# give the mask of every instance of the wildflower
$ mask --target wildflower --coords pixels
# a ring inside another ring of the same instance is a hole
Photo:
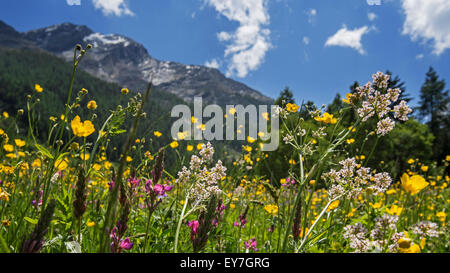
[[[188,131],[184,131],[186,132],[178,132],[177,135],[179,140],[181,140],[185,139],[188,135]]]
[[[88,102],[87,107],[88,109],[93,110],[97,109],[97,105],[96,101],[92,100]]]
[[[410,158],[407,162],[408,164],[412,164],[416,161],[415,160],[411,158],[411,160]]]
[[[54,167],[58,169],[60,171],[64,170],[68,167],[69,161],[66,157],[65,159],[59,159],[54,163]]]
[[[176,148],[179,146],[178,142],[175,140],[173,141],[169,144],[171,148],[175,149]]]
[[[192,145],[187,145],[186,150],[187,148],[187,151],[191,152],[193,150],[194,146]]]
[[[347,144],[351,144],[355,142],[355,139],[351,138],[353,139],[347,139],[346,142]]]
[[[234,108],[230,108],[229,111],[230,114],[233,115],[236,113],[236,109]]]
[[[191,119],[191,123],[193,123],[194,124],[198,122],[198,119],[196,117],[192,116]]]
[[[10,223],[10,221],[5,219],[6,220],[2,220],[1,223],[2,226],[6,226],[6,227],[10,226],[11,221]]]
[[[425,181],[426,180],[422,177],[418,175],[414,175],[410,177],[409,178],[408,174],[404,173],[401,178],[401,184],[404,190],[412,195],[416,194],[429,185],[429,183]]]
[[[355,252],[366,252],[369,248],[369,241],[366,237],[367,230],[361,223],[357,223],[353,225],[348,225],[344,227],[344,233],[343,237],[351,242],[350,243],[350,248],[355,249]]]
[[[256,238],[252,238],[248,241],[246,241],[244,242],[245,248],[249,250],[250,249],[256,252],[257,251],[258,251]]]
[[[162,136],[162,133],[158,131],[154,131],[154,135],[159,138],[160,137]]]
[[[35,84],[35,90],[39,93],[43,92],[43,88],[38,84]]]
[[[84,152],[80,154],[80,158],[84,161],[85,161],[89,160],[90,156],[88,153],[84,153]]]
[[[418,235],[422,239],[428,237],[439,237],[439,234],[437,230],[438,226],[437,224],[429,221],[421,221],[413,226],[412,229],[412,233]]]
[[[9,118],[9,115],[6,111],[2,113],[2,114],[5,119]]]
[[[441,222],[445,222],[447,214],[443,211],[441,212],[437,212],[436,215],[439,219]]]
[[[255,139],[253,137],[249,136],[247,136],[247,142],[251,143],[255,142]]]
[[[83,169],[80,169],[78,176],[78,178],[76,184],[75,195],[75,199],[73,202],[73,210],[75,218],[81,221],[81,218],[84,213],[86,209],[86,200],[87,196],[86,189],[87,184],[86,182],[87,178],[85,177]]]
[[[427,172],[429,168],[428,166],[421,166],[421,170],[424,172]]]
[[[7,192],[2,190],[2,188],[0,188],[0,200],[2,200],[6,202],[10,201],[9,200],[9,194]]]
[[[123,240],[122,239],[120,243],[120,247],[121,249],[130,250],[133,246],[134,245],[131,241],[130,243],[130,239],[128,237]]]
[[[346,96],[346,98],[341,100],[343,101],[343,102],[347,104],[353,104],[353,102],[352,102],[355,97],[353,94],[349,93],[347,93]]]
[[[78,137],[86,137],[92,134],[95,130],[94,126],[91,121],[87,120],[83,122],[82,123],[79,116],[77,116],[71,121],[71,125],[74,135],[76,135]]]
[[[91,221],[88,221],[87,224],[88,227],[92,227],[95,226],[95,222]]]
[[[21,250],[24,253],[38,253],[42,250],[44,243],[44,238],[48,231],[55,209],[56,205],[56,201],[52,198],[49,203],[41,215],[38,223],[35,227],[28,240],[23,243]]]
[[[332,202],[327,209],[327,212],[329,212],[335,209],[339,206],[340,202],[339,200],[336,200]]]
[[[278,206],[276,205],[266,205],[264,208],[267,212],[268,213],[273,216],[275,216],[278,212]]]
[[[202,150],[204,144],[200,143],[198,143],[196,147],[198,151],[199,150]]]
[[[10,152],[9,153],[14,151],[14,149],[13,145],[7,144],[6,143],[3,147],[6,152]]]
[[[20,139],[16,139],[14,140],[17,147],[21,147],[25,146],[26,142]]]
[[[298,105],[292,103],[288,103],[286,106],[286,110],[290,112],[293,112],[294,113],[298,111],[299,107],[300,106],[296,106]]]
[[[386,209],[386,213],[387,212],[392,215],[397,215],[399,216],[403,210],[404,209],[396,205],[392,205],[389,209]]]
[[[384,119],[379,121],[377,124],[377,134],[383,136],[392,131],[395,125],[395,122],[393,121],[388,117]]]
[[[412,242],[412,239],[408,238],[402,238],[397,241],[398,246],[398,251],[401,253],[420,253],[420,247]]]
[[[446,161],[450,162],[450,155],[447,155],[446,157]]]
[[[40,159],[35,159],[32,164],[32,167],[37,168],[41,167],[42,162],[41,161]]]
[[[268,121],[269,121],[269,113],[268,112],[264,112],[263,114],[262,112],[262,117]]]
[[[129,90],[126,88],[122,88],[121,91],[121,93],[125,95],[129,93]]]
[[[201,129],[199,130],[204,131],[206,130],[205,124],[201,124],[197,126],[197,129]]]
[[[315,120],[323,123],[330,124],[335,124],[337,123],[337,119],[332,116],[334,115],[327,113],[329,112],[325,112],[322,116],[319,116],[315,117]]]
[[[196,220],[192,221],[189,221],[188,223],[188,227],[192,228],[191,229],[191,239],[194,240],[195,234],[196,236],[198,232],[199,222]]]

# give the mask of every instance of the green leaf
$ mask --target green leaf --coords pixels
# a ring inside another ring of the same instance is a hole
[[[28,217],[24,217],[24,221],[25,220],[30,223],[35,225],[39,222],[38,221],[37,219],[33,219]]]
[[[54,159],[53,155],[45,148],[42,146],[38,144],[35,144],[36,148],[45,156],[48,158],[53,159]]]

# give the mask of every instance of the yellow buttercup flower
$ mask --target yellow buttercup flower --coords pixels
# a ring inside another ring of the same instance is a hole
[[[181,140],[185,139],[188,135],[189,132],[187,131],[183,132],[178,132],[177,135],[179,140]]]
[[[60,171],[64,170],[68,167],[69,161],[66,157],[65,159],[59,159],[54,163],[54,167],[58,169]]]
[[[334,115],[327,113],[329,112],[325,112],[322,116],[318,117],[315,117],[315,120],[323,123],[330,124],[335,124],[337,123],[337,119],[332,116]]]
[[[81,152],[80,157],[83,161],[85,161],[89,160],[90,156],[88,153],[82,153]]]
[[[95,226],[95,222],[91,221],[88,221],[87,224],[88,227],[92,227]]]
[[[82,123],[79,116],[77,116],[71,121],[71,125],[74,135],[76,135],[78,137],[86,137],[92,134],[95,130],[94,126],[91,121],[87,120],[83,122]]]
[[[124,89],[121,89],[121,93],[124,94],[128,94],[129,92],[130,91],[126,88],[122,88]]]
[[[154,135],[159,138],[160,137],[162,136],[162,133],[158,131],[154,131]]]
[[[275,216],[278,212],[278,206],[276,205],[267,205],[263,208],[267,211],[267,213],[273,216]]]
[[[450,155],[447,155],[446,157],[446,161],[450,161]]]
[[[355,139],[351,138],[353,139],[347,139],[346,142],[347,144],[351,144],[355,142]]]
[[[25,146],[26,142],[20,139],[16,139],[14,140],[17,147],[21,147]]]
[[[171,148],[175,149],[176,148],[179,146],[178,142],[175,140],[169,144]]]
[[[194,146],[192,145],[187,145],[186,150],[187,148],[187,152],[188,150],[189,152],[193,150]]]
[[[43,92],[43,88],[38,84],[35,84],[35,90],[39,93]]]
[[[262,117],[268,121],[269,121],[269,113],[268,112],[264,112],[263,114],[262,112]]]
[[[247,136],[247,142],[251,143],[255,142],[255,139],[253,137],[249,136]]]
[[[292,103],[289,103],[286,105],[286,109],[287,111],[295,113],[296,112],[299,110],[299,106],[296,106],[298,105]]]
[[[194,124],[198,122],[198,119],[193,116],[191,118],[191,122]]]
[[[336,200],[332,202],[327,209],[327,212],[331,212],[330,211],[335,209],[339,206],[340,202],[339,200]]]
[[[230,108],[229,111],[230,114],[233,115],[236,113],[236,109],[234,108]]]
[[[422,166],[421,169],[423,172],[427,172],[429,168],[428,166]]]
[[[413,164],[415,161],[415,160],[411,158],[412,159],[409,159],[407,163],[409,164]]]
[[[32,167],[37,168],[41,167],[42,163],[40,159],[35,159],[32,164]]]
[[[133,158],[129,156],[126,157],[126,162],[130,162],[133,161]]]
[[[352,104],[352,100],[354,96],[353,94],[349,93],[347,93],[346,96],[346,98],[341,100],[343,101],[343,102],[347,104]]]
[[[408,174],[404,173],[401,178],[401,184],[405,191],[411,193],[409,194],[414,195],[416,194],[429,185],[429,183],[422,177],[418,175],[414,175],[410,177],[409,178]]]
[[[441,212],[437,212],[436,215],[439,219],[441,222],[445,222],[445,221],[447,214],[443,211]]]
[[[3,114],[2,114],[5,119],[9,118],[9,114],[7,112],[3,112]]]
[[[197,149],[198,150],[202,150],[204,144],[202,143],[198,143],[196,147]]]
[[[9,144],[5,144],[3,147],[3,148],[5,151],[10,153],[14,151],[14,146]]]
[[[394,215],[400,215],[403,210],[404,209],[396,205],[392,205],[391,208],[388,209],[388,207],[386,210],[389,214]]]
[[[205,124],[201,124],[197,126],[197,128],[203,131],[206,129]]]
[[[97,109],[97,105],[96,101],[92,100],[88,102],[87,107],[88,109],[93,110]]]

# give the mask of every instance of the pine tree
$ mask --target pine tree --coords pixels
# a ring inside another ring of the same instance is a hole
[[[426,79],[421,89],[418,111],[418,116],[422,121],[426,121],[426,123],[435,137],[433,148],[435,159],[439,161],[445,157],[450,148],[449,144],[450,140],[450,127],[449,106],[450,104],[449,91],[444,91],[445,87],[445,80],[439,78],[435,70],[431,66],[426,75]]]
[[[280,92],[280,96],[276,99],[275,104],[281,107],[282,107],[287,104],[288,103],[295,103],[294,96],[292,92],[289,87],[285,87],[283,91]],[[284,102],[284,105],[283,104]]]

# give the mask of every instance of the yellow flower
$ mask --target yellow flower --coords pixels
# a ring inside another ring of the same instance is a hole
[[[88,227],[92,227],[95,226],[95,222],[91,221],[88,221],[87,224]]]
[[[175,139],[174,141],[170,143],[170,147],[174,149],[178,147],[179,145],[177,141]]]
[[[327,212],[331,212],[330,211],[335,209],[339,206],[340,202],[339,200],[336,200],[332,202],[327,209]]]
[[[124,94],[128,94],[129,92],[130,91],[126,88],[122,88],[124,89],[121,89],[121,93]]]
[[[394,215],[400,215],[403,210],[404,209],[396,205],[392,205],[391,208],[388,209],[388,207],[386,210],[389,214]]]
[[[450,161],[450,155],[447,155],[446,157],[446,161]]]
[[[10,152],[9,153],[14,151],[14,146],[9,144],[5,144],[3,147],[6,152]]]
[[[93,110],[97,109],[97,105],[96,101],[92,100],[88,102],[87,107],[88,109]]]
[[[38,84],[35,84],[35,90],[39,93],[43,92],[43,88]]]
[[[309,184],[313,186],[316,182],[316,180],[310,180]]]
[[[415,161],[415,160],[411,158],[412,159],[409,159],[407,163],[409,164],[413,164]]]
[[[341,100],[343,101],[343,102],[347,104],[352,104],[352,99],[354,96],[353,94],[349,93],[347,93],[346,96],[346,98]]]
[[[186,132],[178,132],[177,135],[179,140],[181,140],[185,139],[188,135],[188,131],[184,131]]]
[[[355,142],[356,141],[352,138],[353,139],[347,139],[346,142],[347,144],[351,144]]]
[[[80,157],[83,161],[85,161],[89,160],[90,156],[88,153],[82,153],[81,152]]]
[[[275,216],[278,212],[278,206],[276,205],[266,205],[264,208],[267,212],[268,213],[273,216]]]
[[[423,172],[427,172],[429,168],[429,167],[424,165],[424,166],[421,167],[421,169]]]
[[[333,117],[334,116],[326,112],[320,117],[315,117],[315,120],[321,122],[328,124],[335,124],[337,123],[337,119]]]
[[[158,131],[154,131],[154,135],[159,138],[160,137],[162,136],[162,133]]]
[[[429,183],[422,177],[418,175],[414,175],[410,177],[405,173],[404,173],[401,178],[401,184],[405,191],[411,193],[409,194],[414,195],[416,194],[429,185]]]
[[[417,244],[414,244],[410,238],[400,238],[398,242],[399,248],[399,252],[402,253],[420,253],[421,249],[420,248]]]
[[[439,219],[441,222],[445,222],[445,221],[447,214],[443,211],[441,212],[437,212],[436,215]]]
[[[202,143],[198,143],[196,147],[197,149],[198,150],[202,150],[204,144]]]
[[[235,204],[231,203],[230,206],[231,209],[234,209],[236,207]]]
[[[258,132],[258,136],[261,138],[263,138],[265,135],[265,133],[263,132]]]
[[[5,119],[9,118],[9,114],[7,112],[3,112],[3,116]]]
[[[194,124],[198,122],[198,119],[193,116],[191,118],[191,122]]]
[[[41,167],[42,163],[40,159],[35,159],[32,164],[32,167],[37,168]]]
[[[250,144],[251,143],[255,142],[255,139],[253,137],[249,136],[247,136],[247,140]]]
[[[268,121],[269,121],[269,113],[268,112],[264,112],[263,114],[262,112],[262,117]]]
[[[187,145],[186,150],[187,148],[187,152],[188,150],[189,152],[193,150],[194,146],[192,145]]]
[[[247,146],[243,146],[243,149],[248,152],[251,152],[252,151],[252,147],[245,145]]]
[[[5,155],[7,157],[11,159],[17,158],[17,155],[14,153],[9,153]]]
[[[54,163],[54,167],[58,169],[60,171],[64,170],[68,167],[69,161],[66,157],[65,159],[59,159]]]
[[[132,157],[128,156],[126,158],[126,162],[131,162],[133,160]]]
[[[376,209],[381,208],[382,204],[381,200],[380,202],[375,203],[371,203],[370,201],[369,205],[373,208]]]
[[[22,140],[18,139],[15,139],[15,143],[17,147],[21,147],[25,146],[26,142]]]
[[[298,105],[292,103],[288,103],[286,106],[286,110],[290,112],[293,112],[294,113],[298,111],[299,107],[300,106],[296,106]]]
[[[201,124],[197,126],[197,128],[203,131],[205,130],[205,124]]]
[[[86,137],[92,134],[95,130],[94,126],[91,121],[87,120],[83,122],[81,122],[80,118],[78,115],[71,121],[71,125],[74,135],[75,135],[79,137]]]
[[[236,113],[236,109],[234,108],[230,108],[229,111],[230,114],[233,115]]]
[[[396,189],[391,189],[387,191],[386,192],[387,195],[395,194],[396,193]]]

